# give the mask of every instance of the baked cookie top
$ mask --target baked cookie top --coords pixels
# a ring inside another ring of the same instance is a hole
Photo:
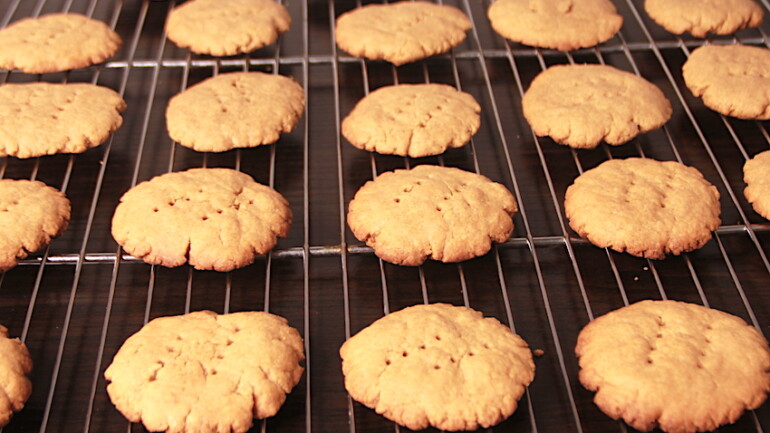
[[[167,37],[178,46],[189,49],[195,53],[216,56],[228,56],[240,53],[247,53],[275,42],[280,34],[289,30],[291,18],[285,7],[275,0],[190,0],[174,8],[169,14],[166,25]]]
[[[621,28],[623,21],[622,16],[618,14],[614,5],[610,0],[496,0],[490,6],[487,13],[492,27],[498,34],[513,41],[532,46],[565,51],[591,47],[611,39]]]
[[[549,136],[559,143],[575,148],[595,148],[602,140],[612,145],[619,145],[627,142],[639,134],[658,128],[668,121],[672,113],[671,104],[658,87],[643,78],[607,65],[582,64],[578,65],[555,65],[538,74],[524,95],[522,101],[523,114],[538,136]]]
[[[401,1],[396,3],[382,4],[370,4],[345,13],[338,17],[336,23],[335,39],[338,46],[354,56],[376,60],[383,59],[397,66],[448,51],[465,40],[467,31],[471,28],[471,21],[462,11],[454,7],[421,1]]]
[[[535,368],[531,353],[525,341],[497,320],[469,308],[444,304],[429,304],[409,307],[381,318],[346,341],[340,349],[345,386],[353,399],[373,409],[387,418],[411,429],[418,430],[431,426],[445,431],[472,430],[497,424],[515,411],[526,386],[533,380]]]
[[[342,133],[355,147],[384,154],[392,154],[417,158],[427,156],[441,154],[449,148],[456,148],[465,145],[478,130],[480,125],[480,106],[471,95],[444,84],[403,84],[379,88],[362,99],[342,122]]]
[[[116,53],[120,47],[122,42],[119,35],[102,22],[76,13],[55,13],[33,18],[21,19],[0,30],[0,68],[9,70],[18,69],[26,73],[38,74],[63,71],[85,67],[102,62]]]
[[[743,168],[744,176],[744,181],[747,185],[744,191],[744,195],[752,205],[755,211],[766,219],[770,219],[770,151],[764,151],[747,160]]]
[[[130,422],[142,422],[149,431],[188,432],[245,432],[253,425],[253,418],[266,418],[276,414],[290,391],[298,382],[303,372],[304,348],[301,336],[284,318],[265,312],[243,312],[219,315],[210,311],[200,311],[184,315],[163,317],[152,320],[124,342],[104,374],[108,383],[107,391],[113,404]]]
[[[305,108],[304,89],[290,77],[259,72],[232,72],[218,75],[207,79],[174,96],[169,102],[166,112],[167,127],[170,136],[182,145],[198,151],[221,152],[237,148],[255,147],[277,141],[282,133],[292,131]]]
[[[744,410],[757,408],[765,399],[770,387],[770,353],[767,341],[758,331],[736,316],[698,305],[674,301],[651,301],[647,300],[613,311],[590,322],[579,334],[576,349],[580,367],[579,380],[587,389],[597,392],[593,400],[606,414],[615,419],[621,418],[635,429],[647,431],[657,427],[669,433],[680,433],[712,430],[723,424],[736,421]]]
[[[122,125],[121,113],[126,107],[124,100],[114,91],[108,88],[85,83],[56,84],[41,82],[20,84],[5,84],[0,87],[0,156],[13,156],[19,158],[28,158],[61,153],[81,153],[104,142],[110,135]]]
[[[695,97],[702,97],[704,105],[721,114],[744,119],[770,120],[770,50],[754,46],[740,45],[704,45],[694,50],[682,68],[683,77],[686,84]]]
[[[720,35],[730,34],[741,29],[760,26],[764,13],[762,7],[753,0],[645,0],[644,7],[651,19],[668,31],[675,34],[681,34],[687,32],[698,38],[705,38],[708,33]]]
[[[8,329],[0,324],[0,374],[3,379],[0,385],[4,398],[0,399],[0,427],[7,425],[14,413],[20,411],[24,406],[31,393],[32,385],[27,376],[31,372],[33,364],[26,346],[17,338],[8,338]]]
[[[149,263],[172,267],[187,263],[201,270],[228,271],[251,264],[256,255],[266,253],[277,243],[277,239],[287,235],[291,222],[292,214],[285,199],[270,187],[257,183],[248,174],[225,168],[199,168],[161,175],[141,183],[123,194],[112,219],[112,235],[126,252]]]
[[[718,190],[704,178],[698,170],[674,161],[663,162],[645,158],[629,158],[609,160],[577,177],[572,185],[567,188],[565,199],[565,212],[572,229],[595,245],[645,258],[662,259],[667,254],[678,254],[700,248],[711,238],[712,232],[719,227],[720,204]]]
[[[503,242],[508,239],[513,229],[512,215],[518,210],[514,197],[503,185],[496,183],[481,175],[454,168],[429,165],[421,165],[411,169],[404,169],[383,173],[360,188],[349,205],[347,221],[355,237],[373,248],[376,255],[386,261],[401,265],[416,266],[421,264],[428,258],[445,262],[457,262],[483,255],[489,251],[492,242]]]
[[[16,266],[20,259],[26,258],[30,252],[34,252],[44,247],[50,243],[51,239],[61,234],[68,227],[71,211],[70,202],[62,192],[39,181],[4,179],[0,181],[0,248],[0,270],[5,271]]]

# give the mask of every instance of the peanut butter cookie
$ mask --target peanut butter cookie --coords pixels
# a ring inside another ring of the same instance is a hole
[[[467,31],[471,28],[471,22],[465,14],[455,7],[420,1],[402,1],[388,4],[370,4],[345,13],[338,17],[336,23],[335,39],[338,46],[354,56],[376,60],[383,59],[396,65],[400,65],[445,52],[465,41]]]
[[[19,260],[27,257],[29,253],[37,251],[49,244],[52,239],[62,234],[68,225],[71,214],[71,207],[70,202],[62,192],[39,181],[3,179],[0,182],[0,238],[0,270],[5,271],[14,267],[18,264]]]
[[[7,84],[0,86],[0,156],[13,156],[19,158],[29,158],[62,153],[82,153],[105,142],[113,132],[121,126],[123,121],[121,114],[127,106],[118,93],[108,88],[85,83],[56,84],[41,82],[20,84]]]
[[[141,183],[123,195],[112,219],[112,236],[128,253],[149,263],[172,267],[187,263],[201,270],[228,271],[251,264],[257,255],[267,253],[277,242],[278,238],[287,235],[291,222],[292,214],[285,199],[272,188],[255,182],[249,175],[228,168],[200,168],[158,176]]]
[[[770,70],[770,50],[754,46],[740,45],[705,45],[694,50],[681,69],[685,83],[695,97],[702,97],[704,105],[721,114],[744,119],[756,119],[765,120],[770,119]]]
[[[651,301],[647,300],[613,311],[590,322],[579,334],[575,351],[581,368],[579,379],[586,388],[596,392],[594,402],[610,417],[623,420],[635,429],[647,431],[657,427],[668,433],[688,433],[698,431],[710,431],[724,424],[735,422],[745,410],[754,409],[763,403],[770,388],[770,354],[767,341],[758,331],[736,316],[698,305],[674,301]]]
[[[304,89],[290,77],[259,72],[234,72],[219,75],[205,80],[176,95],[170,100],[166,112],[167,127],[170,136],[183,146],[202,152],[222,152],[237,148],[249,148],[278,141],[281,133],[292,131],[304,110]]]
[[[487,14],[493,29],[502,36],[515,42],[537,47],[566,51],[591,47],[610,39],[620,30],[624,19],[618,14],[614,5],[610,0],[496,0],[490,6]]]
[[[374,91],[360,101],[342,123],[342,133],[355,147],[384,154],[392,154],[416,158],[440,154],[450,148],[457,148],[466,144],[480,127],[480,106],[471,95],[444,84],[402,84],[393,86],[382,87]]]
[[[572,229],[595,245],[646,258],[663,259],[667,253],[676,255],[702,247],[711,237],[720,224],[719,194],[715,186],[706,181],[698,170],[674,161],[663,162],[644,158],[629,158],[609,160],[581,174],[567,190],[565,198],[565,212]]]
[[[660,127],[667,122],[672,113],[671,104],[658,87],[635,74],[617,69],[611,66],[582,64],[553,66],[540,73],[534,80],[522,99],[523,114],[538,136],[550,136],[556,142],[575,148],[595,148],[602,140],[612,145],[624,144],[638,135]]]
[[[516,409],[526,386],[534,379],[535,367],[531,353],[525,341],[496,319],[482,316],[480,312],[464,307],[445,304],[429,304],[409,307],[381,318],[346,341],[340,349],[346,388],[353,399],[373,409],[387,418],[411,429],[418,430],[431,426],[444,431],[474,430],[495,425],[511,415]]]
[[[222,432],[244,433],[253,425],[253,418],[262,419],[276,414],[303,373],[304,348],[301,336],[284,318],[265,312],[243,312],[219,315],[210,311],[201,311],[179,316],[162,317],[151,321],[125,341],[104,374],[110,399],[119,411],[132,422],[142,422],[149,431],[217,433]]]
[[[171,10],[166,25],[167,37],[180,47],[189,48],[193,53],[217,56],[229,56],[241,53],[247,53],[275,42],[280,34],[289,30],[291,18],[285,7],[275,0],[190,0]]]
[[[491,247],[492,242],[505,242],[513,231],[513,214],[518,210],[514,197],[503,185],[496,183],[481,175],[454,168],[429,165],[421,165],[411,169],[384,173],[361,187],[349,205],[347,221],[355,237],[373,248],[377,256],[391,263],[410,266],[420,265],[428,258],[445,262],[456,262],[470,259],[487,253]]]
[[[645,0],[644,7],[651,19],[668,31],[677,35],[687,32],[698,38],[705,38],[707,34],[728,35],[745,28],[757,27],[761,24],[764,14],[762,7],[753,0]]]
[[[102,62],[116,53],[122,44],[121,37],[103,22],[75,13],[55,13],[33,18],[26,18],[15,22],[0,31],[0,69],[18,69],[25,73],[38,74],[56,72],[85,67]]]

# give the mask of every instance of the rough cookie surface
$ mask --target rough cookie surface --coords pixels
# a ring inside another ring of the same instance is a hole
[[[524,340],[494,318],[484,318],[480,312],[464,307],[441,304],[431,304],[409,307],[381,318],[346,341],[340,349],[345,386],[352,398],[373,409],[387,418],[411,429],[418,430],[431,426],[446,431],[475,430],[499,423],[515,411],[526,386],[533,380],[535,367],[530,350]]]
[[[377,256],[391,263],[410,266],[420,265],[428,258],[445,262],[458,262],[482,255],[489,251],[492,242],[503,242],[508,239],[513,229],[512,215],[518,210],[514,197],[503,185],[493,182],[484,176],[454,168],[426,165],[421,165],[411,169],[384,173],[360,188],[349,205],[347,220],[354,235],[373,249]]]
[[[462,147],[478,131],[480,124],[480,106],[471,95],[444,84],[404,84],[379,88],[361,100],[342,122],[342,133],[355,147],[384,154],[392,154],[417,158],[442,153],[449,148]]]
[[[764,13],[762,7],[752,0],[645,0],[644,7],[651,19],[668,31],[675,34],[689,33],[696,37],[704,38],[710,33],[720,35],[726,35],[745,28],[756,27],[761,24]]]
[[[32,370],[33,364],[26,346],[17,338],[8,338],[8,329],[0,324],[0,375],[3,379],[0,384],[0,427],[7,425],[14,413],[20,411],[24,406],[31,393],[32,385],[27,376]]]
[[[103,87],[85,83],[59,84],[37,82],[22,84],[7,84],[0,86],[0,156],[12,156],[20,158],[28,158],[61,153],[81,153],[104,142],[110,135],[122,125],[121,113],[126,107],[124,100],[113,90]]]
[[[121,46],[121,38],[103,22],[75,13],[56,13],[41,16],[37,18],[26,18],[13,23],[0,31],[0,68],[9,70],[18,69],[26,73],[50,73],[85,67],[100,63],[115,54]]]
[[[575,350],[581,367],[579,379],[587,389],[597,392],[594,401],[606,414],[615,419],[621,418],[635,429],[647,431],[657,427],[668,433],[684,433],[712,430],[723,424],[735,422],[745,410],[757,408],[765,399],[770,387],[770,353],[767,341],[758,331],[736,316],[698,305],[674,301],[651,301],[647,300],[613,311],[592,321],[580,332]]]
[[[745,163],[744,168],[744,180],[747,185],[744,191],[744,195],[752,205],[755,211],[766,219],[770,219],[770,151],[765,151],[756,155]]]
[[[219,75],[205,80],[176,95],[170,100],[166,112],[167,125],[170,136],[184,146],[198,151],[221,152],[237,148],[255,147],[277,141],[282,133],[292,131],[304,110],[304,92],[302,87],[291,78],[279,75],[257,72],[233,72]]]
[[[489,7],[487,15],[494,30],[505,38],[531,46],[565,51],[591,47],[611,39],[621,28],[623,21],[622,16],[618,14],[614,5],[610,0],[497,0]]]
[[[455,7],[419,1],[403,1],[389,4],[370,4],[345,13],[337,18],[335,36],[337,45],[354,56],[375,60],[384,59],[396,65],[400,65],[445,52],[458,45],[466,39],[466,33],[471,27],[471,22],[465,14]]]
[[[142,183],[123,194],[112,219],[112,236],[128,253],[149,263],[172,267],[188,263],[197,269],[206,270],[228,271],[251,264],[256,255],[268,252],[276,243],[278,238],[286,236],[290,227],[292,215],[285,198],[273,189],[255,182],[248,174],[225,168],[200,168],[158,176]]]
[[[702,97],[705,106],[724,115],[745,119],[770,119],[770,50],[754,46],[736,45],[705,45],[694,50],[683,66],[682,71],[685,83],[695,97]]]
[[[253,425],[253,418],[266,418],[276,414],[290,391],[298,382],[303,372],[304,348],[301,336],[284,318],[264,312],[243,312],[220,315],[210,311],[202,311],[180,316],[161,317],[153,320],[125,341],[104,374],[108,382],[107,391],[113,404],[130,422],[142,422],[149,431],[214,433],[225,432],[243,433]]]
[[[627,142],[639,134],[658,128],[668,121],[672,113],[671,104],[658,87],[637,75],[605,65],[559,65],[548,68],[536,77],[522,99],[523,114],[538,136],[550,136],[557,142],[575,148],[595,148],[602,140],[612,145],[619,145]]]
[[[291,18],[286,8],[275,0],[190,0],[172,10],[166,24],[167,37],[180,47],[187,48],[196,53],[217,56],[228,56],[240,53],[247,53],[275,42],[280,34],[289,30]]]
[[[61,234],[67,228],[71,211],[70,202],[63,193],[39,181],[2,179],[0,183],[0,248],[0,270],[4,271],[15,267],[20,259],[26,258],[30,252],[34,252],[48,245],[51,239]]]
[[[678,254],[699,248],[707,242],[720,223],[719,193],[715,187],[705,180],[698,170],[673,161],[664,162],[643,158],[629,158],[609,160],[581,174],[567,190],[565,198],[565,212],[572,229],[595,245],[646,258],[661,259],[667,254]]]

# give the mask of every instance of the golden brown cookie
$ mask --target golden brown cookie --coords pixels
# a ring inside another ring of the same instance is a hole
[[[13,268],[18,264],[19,260],[27,257],[29,253],[37,251],[50,243],[51,239],[61,234],[67,227],[71,212],[70,202],[63,193],[39,181],[3,179],[0,182],[0,248],[0,270],[4,271]]]
[[[346,388],[353,399],[373,409],[390,420],[414,430],[422,429],[430,426],[446,431],[469,430],[489,427],[502,421],[514,412],[526,386],[534,379],[535,369],[532,355],[525,341],[496,319],[490,317],[484,318],[480,312],[464,307],[445,304],[429,304],[409,307],[381,318],[346,341],[340,349]]]
[[[126,107],[124,100],[113,90],[103,87],[85,83],[56,84],[40,82],[21,84],[7,84],[0,86],[0,156],[13,156],[19,158],[28,158],[61,153],[81,153],[89,149],[100,145],[116,130],[122,125],[121,113]]]
[[[640,134],[658,128],[668,121],[672,113],[671,104],[659,88],[638,75],[606,65],[581,64],[577,65],[556,65],[545,70],[536,77],[522,99],[523,114],[538,136],[549,136],[559,143],[575,148],[595,148],[602,140],[612,145],[623,144]]]
[[[493,29],[502,36],[513,41],[532,46],[566,51],[595,46],[612,38],[622,26],[623,18],[618,14],[614,5],[610,0],[496,0],[490,5],[487,14]]]
[[[17,338],[8,338],[8,329],[0,324],[0,375],[3,379],[0,383],[0,416],[0,427],[7,425],[14,413],[20,411],[24,406],[31,393],[32,385],[27,376],[31,372],[33,364],[26,346]]]
[[[505,242],[513,231],[512,215],[518,210],[513,196],[503,185],[493,182],[484,176],[454,168],[429,165],[421,165],[411,169],[384,173],[360,188],[349,205],[347,221],[354,235],[373,249],[377,256],[391,263],[410,266],[420,265],[428,258],[445,262],[456,262],[470,259],[487,253],[491,247],[492,242]]]
[[[210,311],[201,311],[179,316],[162,317],[151,321],[125,341],[104,374],[108,382],[107,391],[113,404],[130,422],[142,422],[149,431],[186,432],[245,432],[253,425],[253,418],[266,418],[276,414],[303,373],[304,348],[301,336],[284,318],[264,312],[243,312],[220,315]]]
[[[184,146],[198,151],[221,152],[237,148],[255,147],[277,141],[282,133],[291,131],[304,111],[304,89],[292,79],[280,75],[257,72],[234,72],[219,75],[205,80],[189,88],[171,99],[166,110],[167,125],[170,136]]]
[[[342,122],[342,133],[355,147],[384,154],[392,154],[417,158],[443,153],[449,148],[456,148],[465,145],[480,127],[480,106],[471,95],[444,84],[402,84],[379,88],[362,99]]]
[[[752,205],[755,211],[766,219],[770,219],[770,150],[759,153],[747,161],[743,167],[744,177],[744,181],[747,185],[744,191],[744,195]]]
[[[667,254],[678,254],[699,248],[707,242],[720,224],[719,194],[715,186],[706,181],[698,170],[673,161],[663,162],[645,158],[629,158],[609,160],[581,174],[567,190],[565,198],[565,212],[572,229],[595,245],[646,258],[661,259]]]
[[[668,433],[685,433],[712,430],[724,424],[735,422],[745,410],[757,408],[765,399],[770,387],[770,354],[767,341],[758,331],[736,316],[698,305],[674,301],[651,301],[647,300],[613,311],[592,321],[579,334],[575,351],[581,368],[579,379],[586,388],[596,392],[594,402],[610,417],[623,420],[635,429],[647,431],[657,427]]]
[[[251,264],[257,255],[267,253],[276,243],[278,238],[287,235],[291,222],[292,214],[285,199],[272,188],[255,182],[249,175],[228,168],[199,168],[185,171],[165,174],[141,183],[123,195],[112,219],[112,235],[126,252],[149,263],[172,267],[187,263],[201,270],[228,271]]]
[[[0,31],[0,69],[18,69],[26,73],[50,73],[85,67],[102,62],[116,53],[122,44],[121,37],[104,23],[76,13],[55,13],[33,18],[26,18],[15,22]]]
[[[770,119],[770,76],[767,71],[770,70],[770,50],[754,46],[738,45],[705,45],[694,50],[681,69],[685,83],[695,97],[702,97],[704,105],[721,114],[744,119]]]
[[[335,38],[338,46],[354,56],[375,60],[384,59],[396,65],[400,65],[445,52],[465,41],[467,31],[471,28],[471,21],[462,11],[452,6],[436,4],[423,1],[401,1],[387,4],[370,4],[345,13],[338,17],[336,23]]]
[[[228,56],[240,53],[247,53],[275,42],[280,34],[289,30],[291,18],[285,7],[275,0],[190,0],[170,11],[166,25],[167,37],[178,46],[189,49],[194,53],[218,56]]]
[[[680,34],[687,32],[696,37],[704,38],[709,34],[726,35],[745,28],[756,27],[761,24],[764,13],[762,7],[753,0],[645,0],[644,7],[651,19],[671,33]]]

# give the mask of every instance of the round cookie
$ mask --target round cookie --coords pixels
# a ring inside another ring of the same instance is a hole
[[[746,162],[743,168],[744,176],[744,181],[747,185],[744,191],[744,195],[752,205],[755,211],[766,219],[770,219],[770,150],[761,152]]]
[[[104,374],[108,383],[107,391],[113,404],[130,422],[142,422],[148,431],[187,432],[246,432],[253,425],[253,418],[260,419],[276,415],[287,395],[300,379],[303,369],[299,363],[304,360],[303,340],[297,330],[289,326],[284,318],[264,312],[243,312],[220,315],[210,311],[201,311],[184,315],[163,317],[151,321],[125,341]]]
[[[540,73],[534,80],[522,99],[523,114],[538,136],[549,136],[559,143],[575,148],[595,148],[602,140],[612,145],[619,145],[627,142],[639,134],[658,128],[668,121],[672,113],[671,104],[658,87],[639,76],[607,65],[582,65],[555,65]]]
[[[609,160],[581,174],[567,190],[565,197],[565,213],[573,230],[597,246],[652,259],[662,259],[667,254],[678,254],[699,248],[707,242],[720,224],[719,194],[715,186],[706,181],[698,170],[673,161],[664,162],[643,158],[629,158]]]
[[[397,66],[448,51],[465,40],[467,31],[471,28],[471,22],[463,12],[452,6],[435,4],[423,1],[403,1],[389,4],[370,4],[345,13],[338,17],[336,23],[335,39],[338,46],[354,56],[376,60],[383,59]]]
[[[169,135],[183,146],[202,152],[221,152],[237,148],[249,148],[278,141],[281,133],[290,132],[295,126],[305,107],[303,88],[291,78],[279,75],[257,72],[234,72],[219,75],[207,79],[174,96],[167,105],[166,118]]]
[[[647,300],[613,311],[590,322],[579,334],[575,351],[580,364],[579,380],[586,388],[597,392],[593,401],[610,417],[623,420],[635,429],[647,431],[657,427],[668,433],[684,433],[712,430],[723,424],[735,422],[744,410],[757,408],[765,399],[770,387],[770,353],[767,341],[758,331],[736,316],[698,305],[674,301],[651,301]]]
[[[190,0],[175,8],[169,13],[166,28],[168,38],[178,46],[189,49],[195,53],[216,56],[228,56],[240,53],[247,53],[275,42],[280,34],[289,30],[291,18],[285,7],[275,0]]]
[[[85,83],[56,84],[41,82],[20,84],[7,84],[0,86],[0,156],[13,156],[19,158],[28,158],[61,153],[81,153],[104,142],[110,135],[122,125],[121,113],[126,107],[124,100],[113,90],[103,87]]]
[[[591,47],[610,39],[620,30],[624,20],[617,12],[613,3],[609,0],[496,0],[490,6],[487,12],[492,28],[500,35],[513,41],[532,46],[565,51]]]
[[[440,154],[449,149],[464,146],[478,130],[480,125],[480,106],[471,95],[444,84],[403,84],[382,87],[374,91],[360,101],[342,123],[342,133],[355,147],[384,154],[392,154],[416,158]]]
[[[698,38],[705,38],[708,33],[720,35],[726,35],[745,28],[757,27],[761,24],[764,13],[762,7],[752,0],[645,0],[644,7],[651,19],[668,31],[678,35],[687,32]]]
[[[18,69],[24,72],[37,74],[63,71],[85,67],[102,62],[116,53],[122,44],[121,38],[103,22],[75,13],[55,13],[33,18],[24,18],[0,30],[0,68],[9,70]]]
[[[149,263],[172,267],[188,263],[200,270],[228,271],[251,264],[256,255],[266,253],[277,243],[277,239],[287,235],[291,222],[292,214],[285,199],[273,189],[255,182],[249,175],[228,168],[200,168],[165,174],[143,182],[125,193],[115,211],[112,221],[112,235],[126,252]]]
[[[386,261],[401,265],[416,266],[421,264],[428,258],[445,262],[457,262],[483,255],[489,251],[492,242],[505,242],[513,231],[512,215],[518,210],[513,196],[503,185],[496,183],[481,175],[454,168],[429,165],[421,165],[411,169],[404,169],[383,173],[360,188],[349,205],[347,221],[355,237],[373,248],[376,255]]]
[[[0,248],[0,270],[5,271],[15,267],[21,259],[26,258],[30,252],[34,252],[48,245],[52,239],[64,232],[69,222],[71,211],[70,202],[63,193],[39,181],[3,179],[0,182]]]
[[[15,412],[20,411],[24,406],[31,393],[32,385],[27,376],[32,370],[33,364],[26,346],[17,338],[8,338],[8,328],[0,325],[0,374],[3,378],[0,388],[0,420],[0,427],[7,425]]]
[[[445,304],[429,304],[409,307],[381,318],[346,341],[340,349],[345,386],[352,398],[391,420],[415,431],[431,426],[444,431],[472,430],[489,427],[502,421],[515,411],[526,386],[533,380],[535,367],[530,350],[524,340],[494,318],[484,318],[480,312],[464,307]]]
[[[694,50],[681,69],[685,83],[695,97],[702,97],[704,105],[721,114],[744,119],[756,119],[765,120],[770,119],[770,76],[767,71],[770,70],[770,50],[754,46],[738,45],[705,45]]]

